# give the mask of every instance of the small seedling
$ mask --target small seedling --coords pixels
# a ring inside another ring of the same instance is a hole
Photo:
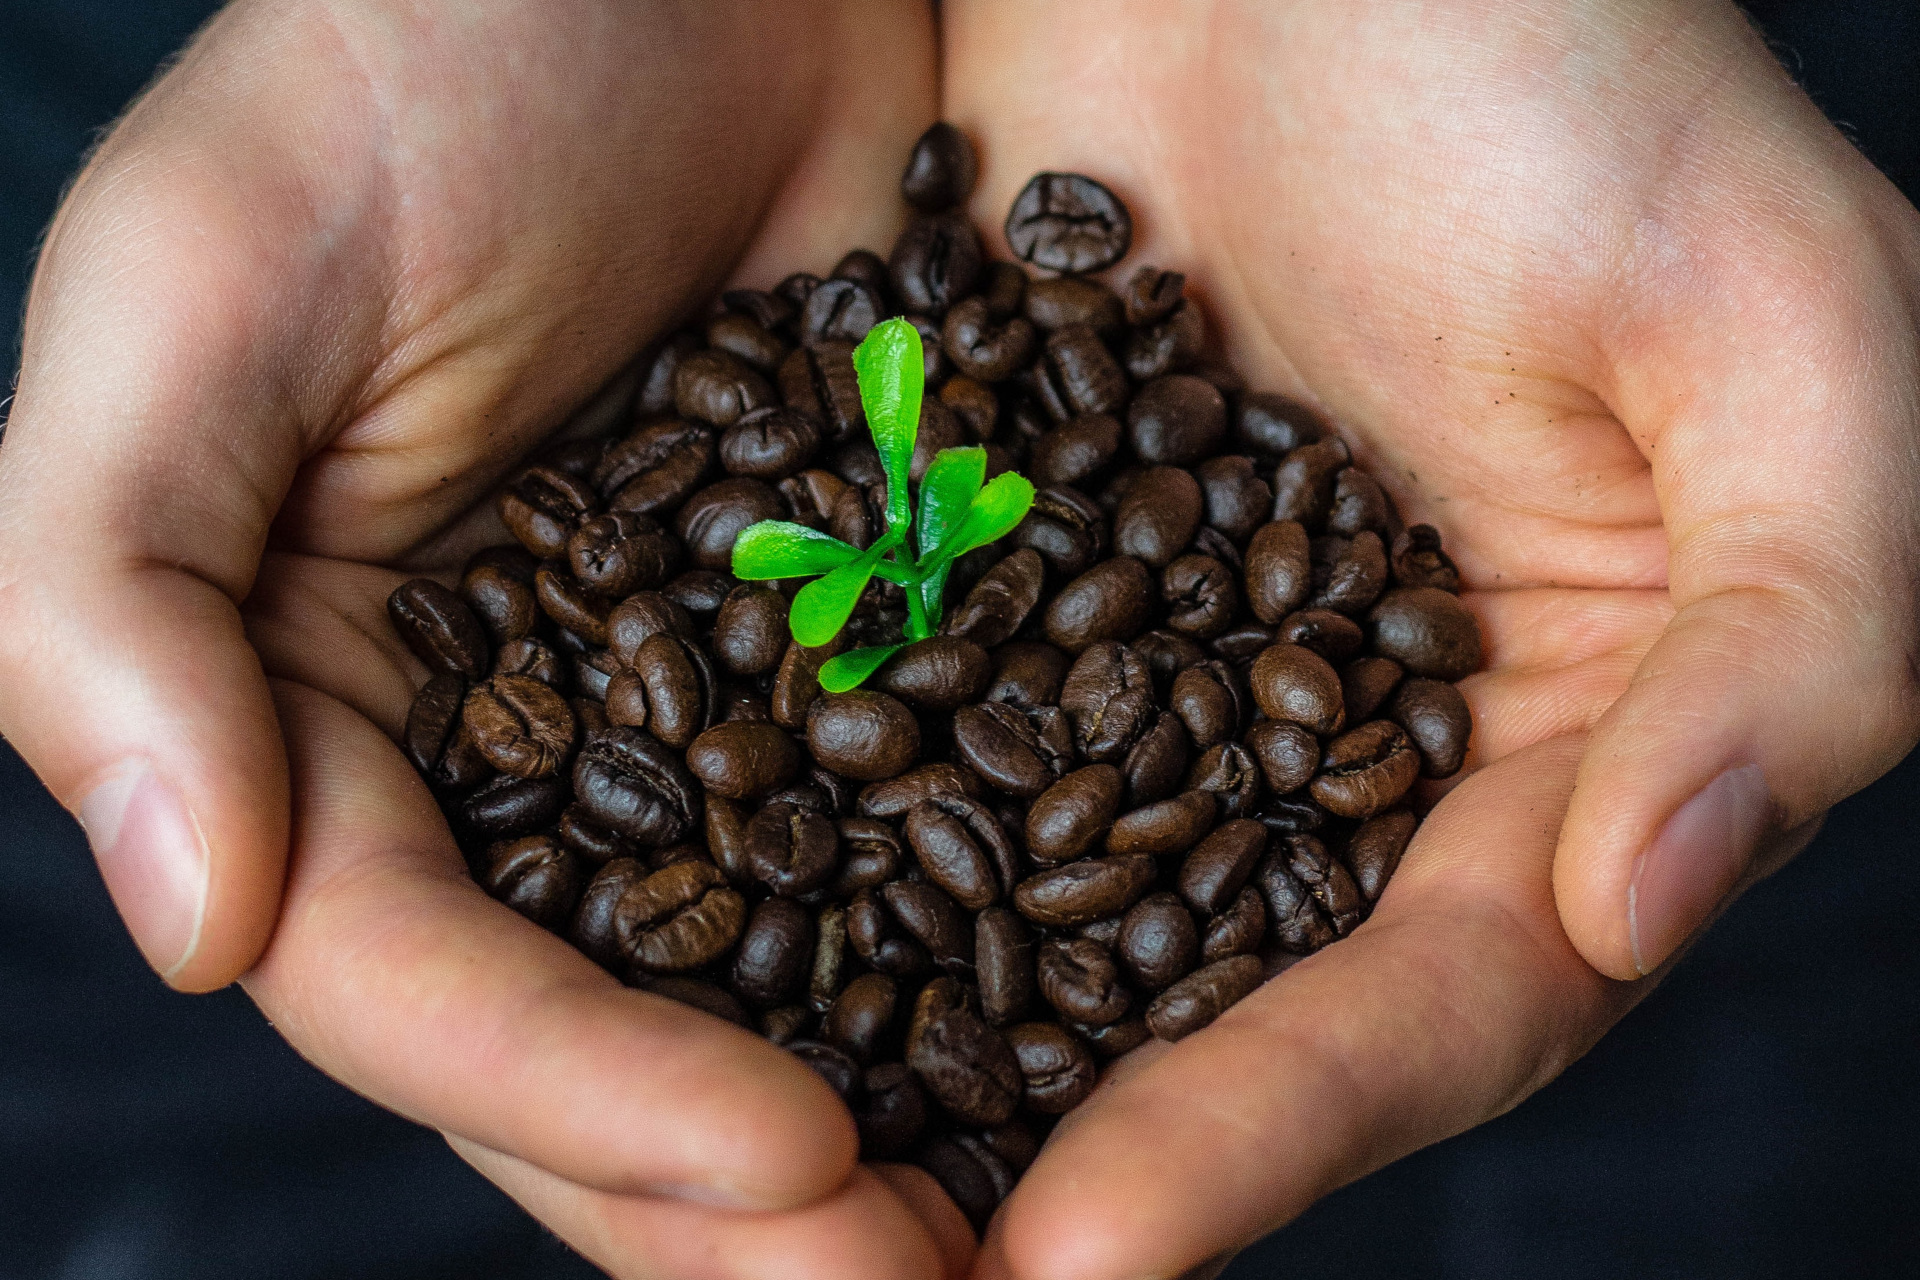
[[[941,449],[928,467],[919,486],[917,513],[909,510],[909,466],[914,450],[924,389],[923,353],[919,333],[904,319],[892,319],[875,326],[852,355],[862,402],[887,481],[886,532],[865,551],[804,525],[766,520],[744,529],[733,548],[732,573],[743,581],[823,576],[801,588],[792,601],[788,620],[794,640],[807,648],[828,644],[846,624],[870,579],[876,576],[903,587],[909,610],[903,643],[856,649],[831,658],[819,669],[820,686],[836,693],[855,688],[900,648],[936,635],[943,615],[943,596],[950,568],[961,555],[1005,536],[1026,516],[1035,495],[1030,481],[1008,472],[985,484],[986,452],[981,446]]]

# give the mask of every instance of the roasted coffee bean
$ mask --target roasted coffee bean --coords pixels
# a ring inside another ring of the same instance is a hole
[[[489,894],[537,924],[549,929],[558,929],[570,919],[588,878],[579,858],[552,836],[533,836],[495,844],[486,852],[480,884]]]
[[[782,1006],[763,1012],[758,1019],[758,1028],[761,1034],[776,1046],[784,1047],[807,1036],[811,1031],[818,1017],[810,1007],[795,1004]]]
[[[731,289],[722,294],[721,303],[727,314],[742,316],[750,319],[769,332],[778,332],[791,326],[797,318],[804,299],[797,301],[792,297],[788,281],[784,281],[771,292],[751,289]]]
[[[965,1216],[976,1233],[984,1232],[995,1210],[1011,1191],[1014,1181],[1013,1171],[977,1138],[969,1134],[957,1133],[933,1139],[922,1146],[911,1157],[912,1163],[931,1175]]]
[[[1011,891],[1016,874],[1015,853],[997,819],[980,802],[962,797],[944,796],[917,803],[907,814],[903,831],[927,877],[970,911],[979,912]]]
[[[1025,822],[1027,852],[1034,860],[1050,866],[1072,861],[1098,846],[1117,814],[1124,787],[1121,772],[1110,764],[1093,764],[1067,774],[1038,797],[1028,811]]]
[[[1268,787],[1276,794],[1286,794],[1307,786],[1318,767],[1321,753],[1319,744],[1311,732],[1296,723],[1266,719],[1247,730],[1244,741],[1259,764]]]
[[[844,648],[844,642],[837,636],[833,642],[818,648],[808,648],[789,641],[777,671],[770,697],[770,710],[773,722],[793,732],[805,732],[808,709],[822,693],[817,680],[820,667]]]
[[[1298,954],[1309,954],[1332,942],[1336,935],[1306,886],[1288,869],[1290,850],[1283,843],[1269,851],[1256,868],[1253,880],[1265,903],[1273,939],[1283,949]],[[1306,836],[1282,836],[1281,842],[1313,838]]]
[[[608,495],[608,509],[661,518],[677,510],[706,477],[715,456],[714,433],[704,427],[675,420],[644,427],[608,451],[595,475],[597,488]]]
[[[719,428],[730,426],[750,412],[779,403],[773,387],[759,371],[733,354],[710,348],[690,353],[682,358],[675,374],[675,408],[682,417],[708,423]]]
[[[1053,645],[1038,641],[1016,642],[1001,644],[990,653],[994,664],[992,679],[985,696],[989,702],[1006,702],[1025,707],[1057,703],[1071,659]]]
[[[816,941],[812,967],[808,978],[807,1005],[814,1014],[824,1014],[849,979],[853,955],[850,943],[849,917],[851,910],[834,904],[821,910],[816,923]]]
[[[576,758],[571,781],[581,805],[593,819],[609,829],[647,845],[664,845],[678,842],[691,831],[702,810],[702,790],[677,753],[650,733],[627,727],[615,727],[587,743]]]
[[[971,975],[974,962],[974,943],[972,922],[950,896],[932,884],[901,879],[882,887],[880,896],[893,916],[932,957],[935,963],[948,973]]]
[[[1120,444],[1121,428],[1119,421],[1109,413],[1079,415],[1042,437],[1034,444],[1027,467],[1035,484],[1045,487],[1079,485],[1100,473],[1115,457]]]
[[[1154,710],[1154,691],[1146,663],[1126,645],[1104,642],[1088,647],[1075,661],[1063,685],[1060,705],[1072,725],[1075,744],[1083,758],[1098,762],[1120,760],[1151,724]]]
[[[620,510],[590,519],[572,534],[567,545],[567,560],[575,578],[590,591],[605,597],[623,597],[636,591],[658,587],[681,569],[682,551],[678,542],[649,517]]]
[[[1113,546],[1117,554],[1134,556],[1156,568],[1165,568],[1188,547],[1200,526],[1204,504],[1199,482],[1188,471],[1170,466],[1153,466],[1143,473],[1118,506],[1113,531]]]
[[[920,750],[920,731],[912,714],[901,702],[883,693],[856,689],[848,693],[824,694],[814,700],[807,710],[807,744],[815,760],[836,773],[860,781],[875,781],[902,773],[915,762]]]
[[[658,592],[640,592],[626,599],[609,614],[607,624],[609,649],[621,663],[631,666],[643,642],[655,635],[666,634],[690,640],[698,634],[692,615],[681,605]]]
[[[1268,394],[1249,394],[1240,397],[1234,419],[1234,439],[1255,453],[1271,458],[1280,458],[1303,445],[1318,441],[1323,434],[1310,411],[1281,397]]]
[[[1454,685],[1435,680],[1413,677],[1403,682],[1386,709],[1387,716],[1403,728],[1419,752],[1424,776],[1435,778],[1449,777],[1458,772],[1464,761],[1471,731],[1471,715],[1465,699]]]
[[[751,1028],[752,1021],[746,1011],[730,993],[713,983],[700,979],[674,975],[647,978],[639,984],[641,989],[696,1009],[744,1028]]]
[[[1193,469],[1193,473],[1203,492],[1205,525],[1217,530],[1236,544],[1244,542],[1268,521],[1272,503],[1271,489],[1257,473],[1252,459],[1238,455],[1208,458]]]
[[[1395,538],[1391,552],[1391,569],[1395,585],[1403,587],[1429,587],[1456,594],[1460,588],[1460,579],[1454,563],[1442,549],[1440,533],[1430,525],[1421,524],[1409,527]]]
[[[918,976],[928,971],[933,963],[930,954],[901,924],[887,904],[883,894],[872,890],[859,890],[849,901],[846,912],[845,928],[849,945],[858,957],[878,971],[899,977]]]
[[[1263,980],[1263,967],[1257,956],[1237,955],[1214,963],[1194,972],[1159,995],[1147,1009],[1146,1020],[1154,1035],[1162,1040],[1177,1041],[1209,1025],[1223,1012],[1257,989]]]
[[[999,561],[968,592],[959,608],[952,613],[944,627],[946,635],[963,638],[984,650],[1003,644],[1017,632],[1037,603],[1045,579],[1041,556],[1029,549],[1021,549]]]
[[[749,314],[727,313],[714,318],[707,325],[706,336],[709,347],[734,357],[762,374],[773,374],[787,354],[787,345],[774,333]]]
[[[864,438],[867,428],[855,370],[852,363],[853,341],[822,339],[794,352],[782,366],[781,382],[788,405],[817,413],[827,425],[830,440],[857,443],[871,450]],[[848,478],[841,466],[830,468]],[[863,483],[865,479],[853,478],[850,482]]]
[[[1360,725],[1331,741],[1310,789],[1314,800],[1333,813],[1346,818],[1364,819],[1384,810],[1401,798],[1419,774],[1421,758],[1405,732],[1391,721],[1377,720]]]
[[[1125,807],[1134,808],[1162,800],[1179,791],[1191,756],[1191,741],[1176,715],[1162,712],[1155,714],[1146,730],[1127,753],[1120,766],[1125,784]]]
[[[1313,609],[1331,609],[1347,614],[1363,614],[1386,587],[1388,575],[1385,549],[1378,534],[1368,530],[1359,533],[1349,540],[1334,538],[1319,540],[1331,544],[1326,548],[1337,553],[1315,568],[1315,593],[1308,602]]]
[[[727,428],[719,442],[719,456],[727,473],[771,482],[791,476],[805,468],[820,447],[824,432],[817,419],[807,411],[784,407],[765,407],[746,414]]]
[[[1011,1117],[1024,1091],[1024,1078],[1011,1048],[1000,1034],[963,1006],[946,1010],[929,1019],[912,1046],[908,1063],[935,1099],[957,1118],[970,1125],[989,1126],[1003,1123]]]
[[[778,1005],[798,995],[808,975],[817,939],[814,914],[788,898],[772,897],[757,904],[747,922],[731,967],[732,990],[749,1003],[762,1008]]]
[[[904,866],[903,842],[893,827],[873,819],[845,818],[837,822],[843,858],[828,891],[837,898],[849,897],[862,889],[877,888],[898,877]]]
[[[940,388],[938,398],[961,422],[972,439],[979,442],[992,440],[998,426],[999,402],[993,389],[963,371],[950,376]],[[1021,359],[1012,362],[1014,367],[1025,364],[1028,353],[1022,353]]]
[[[1377,481],[1356,467],[1349,466],[1337,474],[1333,505],[1327,520],[1328,532],[1353,538],[1363,531],[1372,531],[1384,540],[1393,538],[1395,523],[1392,504]]]
[[[568,690],[572,682],[573,665],[571,660],[551,646],[537,639],[523,638],[506,642],[495,652],[491,674],[496,675],[518,675],[530,677],[563,694]]]
[[[697,623],[710,627],[725,599],[736,583],[727,572],[695,567],[680,574],[661,587],[661,594],[681,605]]]
[[[1284,843],[1288,856],[1288,870],[1305,887],[1331,923],[1336,936],[1345,937],[1365,916],[1367,903],[1350,874],[1343,865],[1329,855],[1323,843],[1311,835],[1285,837]]]
[[[1036,992],[1036,954],[1031,930],[1018,914],[1004,907],[988,907],[975,918],[975,959],[983,1017],[997,1027],[1025,1018],[1032,1006]]]
[[[864,551],[886,533],[886,497],[883,484],[876,483],[868,485],[851,485],[841,495],[829,516],[827,530],[829,534]]]
[[[938,213],[964,204],[972,191],[977,173],[975,155],[970,139],[952,124],[942,121],[930,126],[916,142],[901,180],[902,196],[914,207],[928,213]]]
[[[918,486],[939,453],[948,449],[959,448],[971,443],[960,420],[934,397],[923,400],[921,418],[910,459],[909,476],[912,485]]]
[[[745,836],[747,862],[756,879],[781,897],[802,897],[830,882],[838,869],[839,838],[836,823],[824,814],[803,810],[790,803],[771,803],[760,810],[747,824]]]
[[[1476,618],[1455,596],[1433,587],[1402,587],[1387,591],[1368,615],[1369,631],[1376,651],[1401,663],[1410,675],[1456,682],[1479,668],[1482,660],[1482,646]]]
[[[1254,534],[1247,552],[1245,575],[1248,601],[1257,617],[1270,624],[1277,624],[1303,604],[1312,588],[1312,575],[1309,540],[1303,527],[1294,520],[1275,520],[1259,528]]]
[[[542,563],[535,576],[535,596],[541,612],[566,632],[570,632],[583,643],[575,648],[604,647],[609,638],[607,628],[612,602],[583,587],[561,560]],[[563,645],[567,643],[563,633],[561,640]]]
[[[1275,640],[1281,643],[1298,645],[1314,652],[1330,663],[1343,663],[1361,649],[1366,639],[1359,625],[1346,615],[1324,608],[1313,608],[1298,611],[1286,617],[1275,631]]]
[[[528,636],[541,619],[532,588],[533,574],[537,563],[528,555],[524,576],[495,564],[470,564],[462,578],[460,595],[495,645],[500,645]]]
[[[1212,829],[1218,818],[1218,803],[1211,793],[1189,790],[1174,797],[1139,807],[1118,817],[1107,835],[1106,848],[1112,855],[1161,854],[1178,853],[1192,847]]]
[[[593,875],[582,894],[575,913],[569,936],[580,949],[605,968],[616,971],[622,967],[623,941],[616,924],[620,901],[628,889],[647,877],[647,868],[638,859],[623,857],[610,860]]]
[[[1151,265],[1141,265],[1134,270],[1122,294],[1127,322],[1136,326],[1156,325],[1183,304],[1184,298],[1185,276],[1181,273],[1163,271]]]
[[[1242,889],[1228,908],[1205,925],[1200,946],[1200,964],[1209,965],[1231,956],[1256,953],[1267,931],[1266,909],[1258,890],[1249,886]]]
[[[927,1123],[927,1106],[924,1092],[905,1063],[894,1062],[871,1067],[863,1075],[863,1102],[855,1110],[856,1125],[860,1136],[860,1155],[862,1160],[890,1160],[904,1153],[920,1135]]]
[[[986,299],[976,296],[963,299],[946,312],[941,331],[941,349],[959,372],[978,383],[999,382],[1031,362],[1039,338],[1032,324],[1024,316],[996,316]]]
[[[1044,172],[1033,177],[1016,198],[1005,224],[1006,240],[1016,256],[1046,270],[1077,276],[1103,270],[1124,256],[1131,243],[1132,223],[1126,207],[1101,183],[1079,174]]]
[[[971,640],[945,634],[910,644],[880,667],[871,678],[872,687],[924,712],[949,712],[973,702],[985,693],[991,674],[991,663],[985,648]]]
[[[733,547],[742,531],[760,521],[780,519],[786,512],[776,492],[761,481],[742,475],[717,482],[696,493],[682,506],[675,520],[675,532],[685,545],[687,554],[694,567],[723,572],[730,567]]]
[[[598,823],[576,803],[561,814],[555,833],[560,842],[596,869],[614,858],[635,856],[637,849],[634,843]]]
[[[1108,641],[1126,642],[1144,630],[1150,618],[1150,594],[1154,586],[1151,571],[1140,561],[1129,556],[1118,556],[1101,562],[1069,582],[1050,603],[1044,620],[1047,640],[1075,656],[1095,644]]]
[[[1318,655],[1296,644],[1275,644],[1263,650],[1255,660],[1248,681],[1259,708],[1272,720],[1299,724],[1318,734],[1327,735],[1339,732],[1345,722],[1339,677],[1330,665]]]
[[[778,481],[776,488],[786,509],[786,519],[816,529],[824,530],[829,522],[831,511],[847,488],[846,483],[828,471],[812,468]]]
[[[760,799],[799,776],[804,762],[800,748],[786,732],[770,723],[741,720],[719,724],[701,733],[687,748],[686,766],[709,792],[733,800],[750,801]]]
[[[954,304],[972,291],[982,272],[983,254],[978,235],[964,214],[935,214],[915,219],[896,241],[887,266],[893,292],[908,313],[939,318]]]
[[[1400,682],[1402,671],[1398,664],[1389,659],[1372,656],[1363,656],[1354,659],[1341,668],[1342,698],[1348,714],[1355,722],[1371,718]]]
[[[520,472],[500,494],[497,504],[499,514],[513,536],[534,555],[545,558],[563,555],[567,539],[580,523],[598,512],[598,496],[588,483],[555,468],[535,466]]]
[[[1172,684],[1180,671],[1206,660],[1207,654],[1191,638],[1169,631],[1155,629],[1132,640],[1129,646],[1147,662],[1157,691],[1164,697],[1170,692]]]
[[[648,715],[644,681],[636,671],[629,668],[620,671],[609,678],[602,699],[608,724],[642,728],[646,727]]]
[[[856,808],[862,816],[886,819],[902,818],[915,804],[942,796],[962,796],[979,800],[984,794],[984,788],[978,776],[964,766],[946,762],[936,762],[914,768],[896,777],[873,783],[860,791]]]
[[[1272,518],[1277,521],[1297,521],[1312,534],[1321,531],[1331,510],[1339,473],[1352,460],[1345,444],[1336,437],[1300,446],[1289,453],[1276,471],[1273,486],[1275,496]]]
[[[1030,1022],[1010,1027],[1005,1034],[1025,1077],[1025,1106],[1043,1115],[1063,1115],[1091,1095],[1097,1079],[1097,1068],[1091,1053],[1082,1042],[1055,1023]]]
[[[802,313],[800,338],[809,346],[816,346],[824,342],[840,342],[858,344],[887,313],[881,295],[868,283],[842,278],[827,280],[813,290]]]
[[[409,709],[402,740],[404,749],[417,770],[437,786],[455,788],[477,785],[494,771],[463,726],[462,709],[467,691],[466,681],[458,675],[442,673],[431,678],[419,691]]]
[[[895,981],[883,974],[869,973],[856,978],[836,997],[825,1018],[821,1030],[822,1038],[862,1065],[871,1064],[880,1042],[893,1020],[898,996]]]
[[[570,800],[565,778],[519,778],[503,774],[489,780],[459,800],[455,814],[454,829],[468,846],[534,834],[555,820]]]
[[[1345,854],[1345,862],[1358,889],[1368,904],[1376,903],[1398,865],[1418,825],[1418,819],[1406,809],[1395,809],[1381,814],[1363,823],[1350,839]]]
[[[632,658],[632,668],[644,687],[651,734],[670,747],[684,748],[712,724],[715,707],[715,680],[706,654],[700,647],[674,634],[658,633],[641,643]]]
[[[1161,991],[1195,968],[1199,958],[1200,936],[1191,914],[1176,894],[1162,892],[1148,895],[1130,909],[1121,923],[1115,954],[1126,973],[1145,991]]]
[[[1251,713],[1251,696],[1243,676],[1225,662],[1215,659],[1188,667],[1176,676],[1171,689],[1170,706],[1186,728],[1194,745],[1202,750],[1238,738]]]
[[[698,333],[683,329],[669,336],[642,364],[645,370],[634,406],[635,413],[644,418],[655,418],[671,412],[673,407],[673,382],[680,358],[699,347],[702,339]]]
[[[1135,855],[1083,859],[1042,871],[1019,884],[1014,893],[1014,905],[1022,915],[1038,924],[1055,927],[1074,926],[1122,913],[1143,895],[1158,873],[1150,856]]]
[[[446,672],[478,680],[488,674],[489,646],[486,630],[458,594],[432,579],[418,578],[406,582],[389,596],[386,609],[392,624],[414,654],[433,671]]]
[[[1138,327],[1128,335],[1123,352],[1123,364],[1132,380],[1143,383],[1190,368],[1202,353],[1206,339],[1206,325],[1201,311],[1192,302],[1185,302],[1159,323]]]
[[[463,724],[481,755],[496,769],[519,778],[544,778],[558,773],[572,755],[578,729],[571,708],[561,696],[541,681],[522,675],[500,675],[474,687],[468,694],[462,709]]]
[[[1032,385],[1054,423],[1066,423],[1081,414],[1114,414],[1127,403],[1128,390],[1127,377],[1098,335],[1090,328],[1070,325],[1049,335],[1031,374]]]
[[[1182,863],[1178,879],[1179,892],[1194,909],[1212,915],[1226,910],[1246,883],[1267,848],[1268,838],[1266,828],[1257,821],[1242,819],[1227,822],[1215,829],[1188,854]]]
[[[1088,938],[1046,940],[1039,948],[1037,963],[1037,987],[1044,999],[1066,1020],[1097,1027],[1117,1020],[1128,1011],[1132,999],[1120,976],[1119,969],[1105,946]]]
[[[860,1065],[837,1047],[816,1041],[797,1039],[786,1044],[787,1050],[823,1079],[845,1103],[852,1105],[859,1101],[863,1078]]]
[[[1072,1031],[1090,1046],[1099,1058],[1110,1060],[1120,1057],[1146,1043],[1153,1038],[1143,1017],[1137,1014],[1100,1027],[1090,1027],[1080,1024],[1067,1024]]]
[[[1250,816],[1256,812],[1265,789],[1262,773],[1252,753],[1244,746],[1226,741],[1209,748],[1197,758],[1185,781],[1185,789],[1214,795],[1221,820],[1237,819]]]
[[[1019,797],[1038,796],[1064,772],[1070,762],[1072,750],[1065,718],[1058,708],[1025,708],[1006,703],[990,702],[960,709],[953,717],[953,745],[961,760],[988,783]]]
[[[1099,507],[1072,488],[1041,489],[1035,496],[1033,507],[1011,535],[1014,546],[1036,551],[1056,578],[1073,578],[1089,570],[1104,556],[1107,546],[1107,523]]]
[[[1128,434],[1135,453],[1146,463],[1185,468],[1215,453],[1225,434],[1226,409],[1223,397],[1210,383],[1191,375],[1175,374],[1151,380],[1134,396],[1127,409]]]
[[[664,868],[627,887],[614,908],[614,931],[637,971],[648,974],[682,973],[705,965],[722,956],[738,939],[745,924],[746,906],[740,895],[727,885],[718,868],[706,861],[685,861]]]
[[[746,583],[732,589],[717,614],[711,645],[714,658],[721,671],[740,677],[756,676],[777,670],[789,646],[787,615],[789,602],[776,590],[763,584]]]

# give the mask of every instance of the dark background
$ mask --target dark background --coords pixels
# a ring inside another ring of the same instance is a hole
[[[1334,1196],[1247,1253],[1229,1277],[1374,1277],[1756,1277],[1920,1275],[1920,931],[1920,847],[1908,816],[1920,791],[1919,756],[1838,810],[1811,851],[1742,901],[1659,991],[1563,1078],[1503,1119],[1412,1157]],[[596,1276],[424,1130],[386,1114],[319,1075],[285,1047],[238,989],[191,999],[165,990],[123,934],[77,829],[3,743],[0,750],[0,1098],[0,1280],[403,1280]],[[37,238],[87,143],[215,6],[205,0],[0,0],[0,313],[8,365],[18,356],[14,325]],[[1817,100],[1910,196],[1920,195],[1920,0],[1776,0],[1749,6]]]

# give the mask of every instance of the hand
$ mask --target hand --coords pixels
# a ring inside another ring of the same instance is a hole
[[[1438,804],[1368,925],[1270,983],[1194,1039],[1145,1051],[1065,1123],[1002,1210],[975,1274],[1070,1280],[1176,1275],[1282,1224],[1333,1187],[1510,1108],[1587,1049],[1730,896],[1804,845],[1823,811],[1900,760],[1920,729],[1915,591],[1920,218],[1794,88],[1731,4],[1245,3],[1017,6],[953,0],[943,8],[948,117],[979,139],[984,164],[973,213],[993,227],[1034,170],[1075,168],[1109,180],[1136,215],[1135,262],[1184,270],[1248,382],[1317,404],[1414,519],[1442,527],[1489,643],[1489,669],[1464,686],[1476,718],[1475,774]]]
[[[382,601],[404,576],[453,567],[490,536],[489,491],[521,455],[730,275],[830,263],[849,243],[889,244],[898,224],[897,166],[934,112],[931,22],[916,7],[686,5],[556,0],[552,3],[437,6],[241,3],[224,12],[103,145],[57,218],[32,294],[19,395],[0,459],[0,728],[85,823],[116,901],[152,965],[178,988],[205,991],[237,977],[299,1051],[359,1092],[431,1126],[596,1261],[620,1275],[798,1275],[898,1277],[964,1268],[973,1247],[956,1212],[916,1170],[856,1170],[852,1123],[821,1081],[771,1044],[630,989],[473,887],[426,792],[392,744],[423,671],[391,635]]]

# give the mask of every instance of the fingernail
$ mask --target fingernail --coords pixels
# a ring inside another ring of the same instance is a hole
[[[169,982],[192,958],[199,944],[209,886],[210,858],[202,830],[179,793],[143,759],[123,761],[78,802],[75,813],[89,840],[106,884],[125,923],[149,964]]]
[[[1634,870],[1627,901],[1629,936],[1636,968],[1643,977],[1662,965],[1732,890],[1750,862],[1772,808],[1763,773],[1757,765],[1746,765],[1724,772],[1678,809],[1641,855]]]

